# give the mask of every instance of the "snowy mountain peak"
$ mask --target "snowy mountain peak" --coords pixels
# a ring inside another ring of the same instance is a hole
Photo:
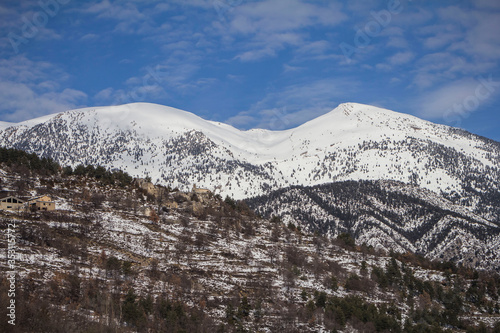
[[[193,184],[221,191],[236,198],[241,198],[266,193],[271,190],[293,185],[314,185],[347,180],[375,180],[384,179],[412,183],[439,193],[457,193],[461,195],[470,184],[486,186],[498,178],[500,166],[500,144],[460,130],[422,120],[415,117],[372,106],[353,103],[342,104],[330,112],[295,128],[279,131],[257,129],[242,131],[223,123],[205,120],[191,113],[170,107],[146,103],[136,103],[119,106],[86,108],[48,116],[0,128],[0,145],[18,148],[53,158],[63,164],[99,164],[109,168],[121,168],[134,176],[142,177],[149,175],[154,181],[188,190]]]

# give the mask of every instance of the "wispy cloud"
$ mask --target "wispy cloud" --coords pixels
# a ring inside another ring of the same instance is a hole
[[[418,112],[419,116],[429,119],[439,119],[443,117],[448,109],[453,108],[454,105],[459,104],[467,97],[474,94],[474,90],[478,84],[474,79],[466,79],[458,82],[443,85],[438,89],[422,95],[419,99],[419,108]]]
[[[467,118],[486,104],[490,102],[500,95],[500,83],[494,80],[492,76],[486,77],[481,76],[477,78],[466,78],[450,83],[445,84],[435,90],[426,92],[419,97],[416,104],[419,108],[417,112],[422,117],[434,120],[438,119],[456,126],[460,125],[461,121]]]
[[[411,52],[407,51],[409,52],[399,52],[395,54],[389,58],[389,63],[394,66],[402,65],[407,63],[413,60],[415,56],[415,54]]]
[[[83,92],[78,90],[62,87],[69,75],[56,66],[47,62],[33,61],[28,59],[24,56],[17,56],[12,58],[0,60],[0,113],[4,115],[4,120],[15,122],[32,118],[52,113],[65,111],[85,104],[87,100],[87,95]]]
[[[331,110],[342,102],[345,102],[344,96],[350,94],[358,88],[358,83],[348,79],[325,79],[302,84],[289,85],[284,89],[278,92],[270,93],[261,100],[253,105],[250,110],[244,111],[226,120],[230,124],[240,127],[247,128],[261,128],[277,130],[294,127],[319,116]]]
[[[258,60],[262,58],[276,56],[279,51],[287,47],[300,48],[314,41],[309,34],[304,31],[308,28],[336,26],[348,18],[342,11],[340,5],[333,1],[326,3],[320,4],[297,0],[284,1],[278,0],[267,0],[244,3],[236,7],[232,10],[229,23],[225,25],[220,22],[214,22],[215,32],[222,35],[238,37],[240,42],[236,44],[237,49],[242,49],[235,58],[244,61]]]

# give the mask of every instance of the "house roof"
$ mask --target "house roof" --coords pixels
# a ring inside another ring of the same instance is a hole
[[[14,198],[18,200],[19,201],[26,202],[33,201],[37,201],[41,198],[43,197],[47,197],[51,199],[50,202],[52,202],[52,198],[46,195],[43,195],[35,197],[22,197],[11,195],[8,193],[0,193],[0,200],[3,200],[9,198]]]
[[[19,201],[23,202],[27,200],[21,199],[18,197],[9,195],[7,196],[0,197],[0,200],[8,199],[9,198],[13,198],[17,200],[18,201]]]
[[[47,197],[52,200],[52,198],[47,195],[40,195],[42,196],[31,197],[25,201],[36,201],[41,198],[43,197]]]

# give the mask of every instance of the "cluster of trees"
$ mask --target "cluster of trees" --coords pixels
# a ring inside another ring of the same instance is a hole
[[[121,170],[109,170],[102,166],[85,165],[79,165],[73,169],[70,165],[62,167],[52,159],[44,157],[40,158],[34,153],[29,153],[17,149],[0,147],[0,163],[14,169],[21,173],[26,173],[33,172],[42,176],[60,175],[65,176],[82,176],[91,177],[97,180],[104,185],[116,185],[121,187],[125,187],[133,183],[133,177]]]
[[[162,297],[155,299],[150,295],[143,297],[138,297],[133,289],[129,289],[121,304],[121,316],[122,322],[126,323],[141,332],[145,332],[151,330],[159,332],[165,331],[172,332],[206,332],[216,329],[216,323],[200,309],[195,307],[190,307],[181,300],[173,300]]]
[[[141,297],[137,295],[134,289],[130,289],[122,296],[120,290],[123,286],[117,286],[110,290],[106,281],[98,279],[83,279],[78,276],[78,271],[65,274],[59,274],[55,276],[45,284],[41,284],[31,276],[24,278],[16,276],[16,325],[12,326],[5,320],[0,321],[0,331],[5,332],[111,332],[204,332],[217,331],[217,325],[203,310],[197,307],[188,306],[183,300],[164,297],[153,298],[150,294]],[[8,297],[9,285],[7,279],[0,279],[0,306],[6,309],[11,301]],[[77,310],[82,307],[92,311],[98,316],[97,320],[90,320],[82,313]]]
[[[360,296],[334,297],[328,297],[325,293],[321,292],[314,295],[314,300],[310,300],[306,306],[312,315],[317,308],[321,308],[325,318],[325,323],[328,329],[335,331],[339,329],[345,328],[348,321],[353,328],[361,331],[376,332],[402,332],[400,322],[401,318],[401,313],[395,305],[391,305],[383,304],[378,307],[365,301]]]
[[[10,167],[22,168],[28,170],[35,172],[39,174],[48,175],[52,175],[57,173],[60,169],[60,165],[51,158],[40,158],[34,153],[28,153],[24,151],[10,148],[6,148],[0,147],[0,164],[4,164]]]
[[[104,185],[111,185],[113,184],[122,187],[126,187],[132,183],[133,179],[128,173],[121,170],[115,170],[111,171],[102,166],[97,166],[89,165],[85,166],[81,164],[73,169],[70,165],[63,168],[63,175],[68,176],[72,175],[90,177],[94,178]]]

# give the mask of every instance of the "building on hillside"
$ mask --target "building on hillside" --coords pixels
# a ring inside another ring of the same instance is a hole
[[[0,209],[5,210],[18,210],[23,208],[25,204],[25,201],[13,196],[7,196],[0,199]]]
[[[51,211],[55,210],[55,203],[49,196],[43,195],[44,196],[35,197],[28,199],[26,203],[29,209],[37,211]]]
[[[193,184],[192,193],[199,194],[210,194],[211,192],[210,190],[201,188],[197,188],[195,184],[194,186]]]

